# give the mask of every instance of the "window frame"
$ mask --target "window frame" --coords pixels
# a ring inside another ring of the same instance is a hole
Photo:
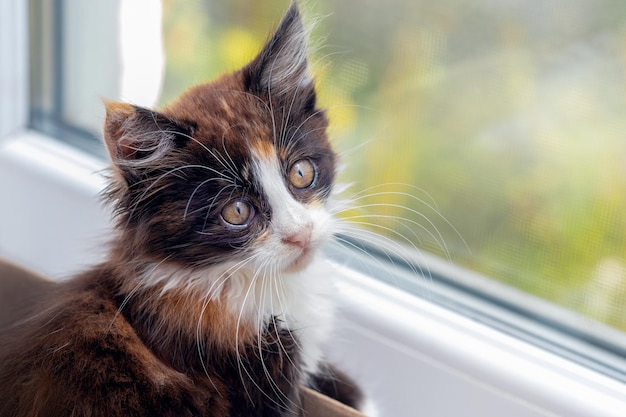
[[[8,0],[0,4],[0,112],[0,140],[12,133],[27,126],[28,112],[28,35],[27,31],[28,7],[27,2],[16,0]]]
[[[421,297],[379,280],[348,265],[336,265],[338,269],[337,297],[339,307],[336,335],[329,349],[329,356],[362,382],[383,415],[457,415],[472,416],[499,415],[532,417],[553,415],[610,417],[622,415],[626,405],[626,388],[623,383],[591,368],[462,313],[438,304],[427,296]],[[0,255],[20,262],[44,273],[63,278],[100,258],[97,236],[105,237],[110,227],[109,214],[99,203],[97,196],[105,182],[98,173],[105,165],[103,160],[47,135],[28,129],[28,5],[20,0],[0,2],[0,63],[0,80],[15,87],[0,90],[0,195],[5,196],[0,207]]]

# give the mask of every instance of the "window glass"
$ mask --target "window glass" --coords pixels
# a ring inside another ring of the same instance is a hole
[[[468,269],[622,330],[626,330],[626,123],[626,4],[621,0],[505,0],[443,0],[436,2],[355,0],[343,1],[320,0],[303,3],[306,17],[315,23],[311,61],[318,85],[320,103],[327,108],[332,124],[330,134],[345,164],[340,180],[352,184],[345,196],[353,196],[353,208],[340,214],[365,230],[357,237],[381,243],[387,238],[425,253],[432,253]],[[41,1],[33,28],[33,125],[49,131],[60,125],[71,129],[59,135],[67,139],[77,132],[97,137],[102,119],[102,98],[131,100],[137,104],[166,103],[193,84],[204,82],[223,72],[237,69],[253,57],[290,3],[286,0],[182,1],[135,1],[142,7],[128,7],[132,1],[63,1],[53,7]],[[155,18],[163,30],[154,30]]]
[[[119,75],[121,69],[118,50],[119,29],[118,18],[119,0],[85,2],[80,0],[69,0],[50,2],[39,0],[31,0],[30,15],[30,68],[31,72],[30,95],[30,125],[82,148],[104,155],[98,139],[104,113],[102,99],[116,97],[119,90]]]
[[[626,4],[621,1],[482,1],[450,0],[431,2],[354,0],[341,2],[317,1],[311,11],[322,17],[313,33],[323,38],[323,45],[312,54],[322,104],[328,108],[332,125],[331,135],[346,165],[342,176],[357,196],[354,209],[343,214],[375,232],[436,254],[492,278],[577,311],[621,329],[626,329],[626,150]],[[288,2],[239,0],[228,2],[164,2],[164,38],[167,61],[162,99],[165,103],[188,86],[244,64],[257,51]]]

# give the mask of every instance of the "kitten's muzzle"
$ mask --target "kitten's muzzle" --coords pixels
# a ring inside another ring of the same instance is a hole
[[[299,230],[294,233],[288,234],[282,237],[282,241],[284,244],[297,247],[303,250],[307,250],[310,247],[312,231],[310,227],[306,227]]]

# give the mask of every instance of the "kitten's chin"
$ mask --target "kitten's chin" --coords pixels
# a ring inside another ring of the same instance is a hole
[[[295,273],[299,272],[303,270],[308,266],[309,266],[313,259],[316,251],[312,249],[305,249],[296,259],[286,266],[283,271],[286,273]]]

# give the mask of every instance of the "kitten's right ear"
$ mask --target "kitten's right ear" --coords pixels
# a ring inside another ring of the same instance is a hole
[[[246,88],[253,93],[269,93],[276,95],[290,96],[295,92],[302,94],[314,94],[313,81],[309,73],[307,55],[308,32],[305,28],[296,2],[294,0],[273,35],[255,58],[243,69]]]
[[[183,146],[189,140],[191,132],[190,128],[159,113],[151,110],[124,103],[112,102],[105,102],[106,110],[106,116],[104,128],[104,141],[114,166],[124,177],[129,182],[138,176],[141,172],[162,166],[167,155],[171,149]]]

